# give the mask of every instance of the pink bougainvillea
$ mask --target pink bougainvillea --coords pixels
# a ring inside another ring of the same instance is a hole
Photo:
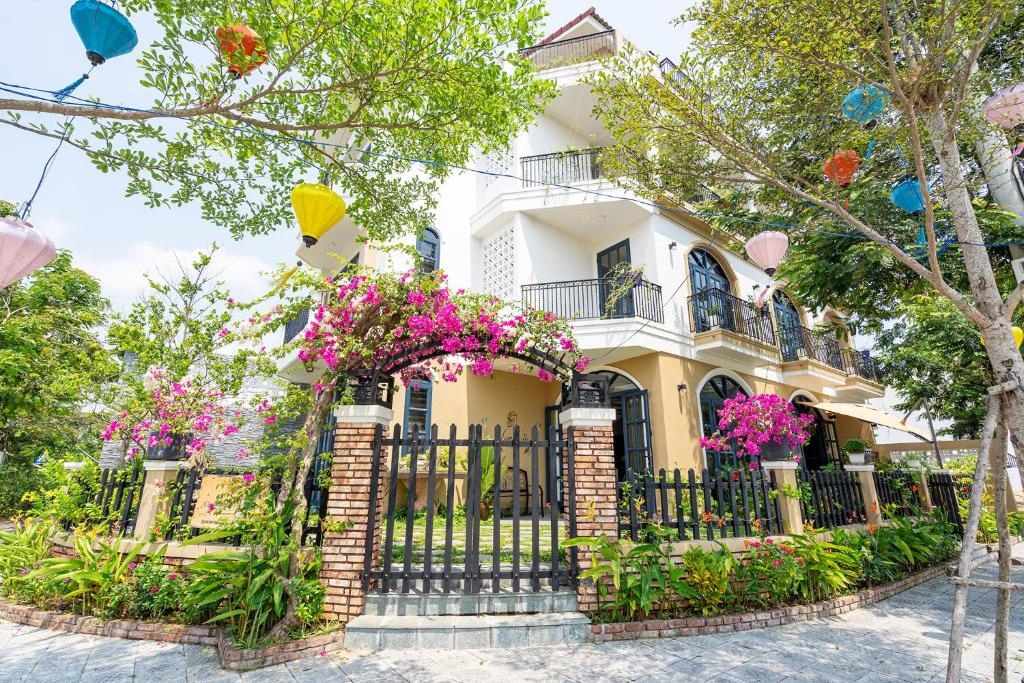
[[[718,430],[711,436],[700,439],[702,447],[715,451],[731,451],[734,444],[739,457],[749,457],[752,466],[756,463],[764,445],[777,444],[794,449],[807,443],[810,437],[809,429],[815,420],[811,414],[798,414],[792,403],[774,394],[760,394],[748,397],[741,393],[724,402],[723,408],[718,410]]]
[[[375,271],[355,272],[345,279],[326,280],[328,297],[314,309],[304,334],[297,339],[299,358],[310,368],[321,361],[334,376],[356,369],[379,367],[386,372],[396,372],[406,386],[415,379],[439,378],[447,382],[455,382],[468,366],[473,375],[490,376],[515,354],[546,354],[560,361],[538,369],[536,375],[543,381],[568,380],[572,370],[583,372],[590,360],[580,354],[567,322],[548,313],[518,307],[491,296],[472,294],[448,288],[444,273],[418,274],[413,271],[398,275]]]
[[[239,431],[236,423],[237,413],[231,414],[223,405],[223,391],[200,386],[187,377],[175,381],[163,367],[151,366],[143,376],[143,387],[146,392],[145,401],[133,408],[134,415],[124,410],[101,433],[103,440],[123,439],[129,443],[125,458],[131,459],[145,453],[149,448],[161,445],[171,445],[175,438],[187,438],[184,451],[193,458],[201,456],[209,445]],[[265,419],[272,417],[269,404],[260,407]]]

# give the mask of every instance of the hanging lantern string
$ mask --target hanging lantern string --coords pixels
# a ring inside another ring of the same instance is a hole
[[[214,120],[169,116],[166,112],[110,104],[94,100],[86,100],[71,94],[66,105],[95,107],[109,110],[151,114],[155,116],[190,121],[241,134],[250,134],[265,138],[276,146],[281,142],[340,150],[345,153],[357,152],[364,156],[427,166],[448,168],[455,171],[525,182],[535,182],[530,179],[510,173],[491,171],[429,159],[425,159],[388,153],[373,149],[333,143],[325,141],[268,133],[248,124],[244,127],[221,123]],[[749,218],[716,212],[695,211],[676,206],[670,206],[630,196],[564,184],[550,183],[551,187],[579,192],[592,196],[618,201],[627,201],[675,214],[685,215],[703,219],[714,218],[736,223],[780,229],[810,232],[810,225],[792,222]],[[0,81],[0,90],[22,97],[51,103],[55,91],[19,85]],[[902,241],[869,238],[861,233],[848,233],[816,228],[815,233],[883,244],[902,246]],[[966,246],[989,247],[1024,246],[1024,240],[981,243],[957,240],[953,241]],[[300,162],[322,171],[324,170],[311,161],[292,155]],[[44,97],[31,93],[43,93],[50,96]]]
[[[67,86],[55,92],[53,99],[57,102],[63,102],[68,97],[80,86],[87,80],[90,78],[90,74],[95,67],[93,64],[87,72],[83,73],[81,77]]]
[[[23,220],[27,220],[31,213],[32,206],[47,176],[56,157],[66,140],[70,137],[71,131],[70,124],[74,117],[69,116],[65,119],[63,132],[61,137],[53,151],[45,163],[32,195],[22,206],[19,217]]]

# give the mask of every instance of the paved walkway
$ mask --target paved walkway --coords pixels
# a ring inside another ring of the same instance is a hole
[[[842,682],[918,682],[943,680],[953,587],[941,577],[879,604],[838,617],[758,631],[685,638],[517,650],[445,651],[358,653],[320,657],[242,674],[221,671],[213,648],[75,635],[0,622],[0,682],[49,681],[92,683],[124,681],[210,683],[234,681],[520,681],[672,681],[689,680],[757,683],[773,681]],[[964,657],[964,681],[989,681],[992,670],[994,592],[972,589],[969,606],[967,646]],[[1011,614],[1011,681],[1024,680],[1024,595],[1017,592]],[[1016,567],[1014,580],[1024,581],[1024,571]],[[994,566],[978,573],[994,578]],[[1024,545],[1017,545],[1016,556],[1024,556]]]

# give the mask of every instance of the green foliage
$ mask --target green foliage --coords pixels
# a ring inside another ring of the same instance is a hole
[[[28,577],[32,570],[39,567],[39,563],[50,556],[52,537],[57,527],[50,521],[29,519],[17,521],[12,529],[0,531],[0,594],[17,602],[33,602],[41,596],[43,587],[41,583]]]
[[[686,599],[691,608],[706,616],[724,611],[729,605],[732,598],[731,575],[737,563],[729,550],[723,546],[713,551],[706,551],[699,547],[690,548],[682,557],[682,565],[683,571],[677,583],[680,595]]]
[[[644,618],[681,588],[679,581],[682,572],[672,563],[667,544],[660,542],[634,544],[625,539],[612,539],[602,535],[595,537],[580,537],[567,540],[562,545],[566,547],[584,547],[590,550],[593,565],[580,573],[580,580],[594,580],[598,591],[601,611],[612,620],[628,620]],[[652,529],[650,535],[664,539],[665,534]]]
[[[270,522],[269,532],[261,545],[251,545],[242,549],[206,554],[188,566],[194,577],[186,602],[188,608],[202,615],[206,623],[223,625],[229,628],[235,641],[244,647],[255,647],[265,639],[277,621],[283,617],[287,608],[286,584],[289,580],[289,568],[297,549],[283,523]],[[295,615],[306,623],[317,618],[322,607],[322,596],[307,580],[315,580],[318,563],[311,563],[292,580],[296,582],[294,597],[300,601]],[[213,532],[195,537],[188,543],[200,543],[218,540],[234,533],[230,530]]]
[[[867,444],[862,440],[858,438],[852,438],[847,440],[843,446],[843,450],[848,453],[863,453],[867,448]]]
[[[7,453],[0,479],[7,480],[0,503],[0,510],[10,513],[21,508],[21,497],[32,476],[26,469],[37,459],[80,459],[98,452],[97,434],[100,417],[93,411],[83,410],[84,406],[104,399],[102,388],[117,370],[109,354],[97,338],[97,331],[104,323],[109,304],[101,295],[99,283],[85,272],[73,267],[70,253],[61,250],[55,259],[31,276],[0,290],[0,450]]]
[[[791,541],[795,555],[801,562],[802,570],[798,575],[795,582],[796,593],[809,602],[817,602],[840,594],[856,585],[860,575],[857,557],[851,549],[840,544],[818,540],[812,535],[794,535]]]
[[[434,191],[451,164],[466,165],[477,148],[485,152],[504,147],[531,122],[551,92],[550,83],[535,79],[528,61],[518,53],[536,39],[544,9],[515,0],[275,0],[272,4],[254,4],[248,0],[121,0],[120,7],[130,16],[145,12],[154,18],[157,30],[142,36],[132,71],[153,96],[151,102],[134,102],[140,108],[161,110],[148,116],[58,103],[49,131],[47,116],[33,115],[20,126],[60,135],[63,105],[79,116],[73,120],[73,144],[86,150],[100,172],[123,172],[128,176],[126,195],[140,195],[150,207],[200,203],[204,219],[230,229],[234,236],[269,233],[292,220],[288,193],[296,183],[319,176],[352,197],[348,212],[373,240],[389,241],[397,235],[417,234],[430,223]],[[218,44],[215,28],[243,22],[262,36],[269,59],[245,78],[232,79]],[[294,140],[330,141],[336,147],[319,147]],[[428,159],[431,163],[422,166],[407,160]],[[30,112],[38,110],[30,103],[18,108]]]
[[[190,574],[185,570],[166,566],[162,561],[165,545],[160,553],[149,556],[140,562],[130,563],[126,572],[121,579],[105,585],[97,601],[97,608],[101,617],[147,620],[160,618],[165,619],[169,618],[189,623],[194,620],[194,615],[181,611],[190,587]]]
[[[8,200],[0,200],[0,217],[3,217],[17,215],[17,204]]]
[[[0,519],[9,519],[28,510],[30,503],[26,499],[26,493],[30,496],[38,489],[41,479],[39,471],[33,464],[21,461],[13,461],[5,466],[0,467]]]
[[[74,557],[54,557],[41,560],[38,567],[27,575],[27,579],[41,582],[49,595],[59,602],[64,603],[83,614],[95,613],[102,605],[102,597],[113,584],[125,581],[135,560],[146,544],[138,543],[122,554],[120,547],[121,538],[116,536],[106,539],[93,538],[90,534],[76,532],[74,536]]]
[[[787,603],[796,595],[798,582],[802,574],[802,562],[796,555],[792,546],[784,542],[767,538],[747,543],[747,552],[736,566],[736,582],[739,592],[739,602],[746,608],[763,608]]]
[[[885,584],[899,579],[912,572],[951,558],[957,552],[958,542],[955,532],[947,522],[938,518],[897,518],[892,519],[888,525],[870,528],[868,533],[853,533],[842,530],[833,531],[833,543],[847,547],[855,553],[861,566],[865,583],[870,586]]]

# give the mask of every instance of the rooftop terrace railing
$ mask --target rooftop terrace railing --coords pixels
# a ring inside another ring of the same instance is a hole
[[[616,39],[614,29],[602,32],[533,46],[521,51],[537,69],[551,69],[600,59],[616,53]]]

